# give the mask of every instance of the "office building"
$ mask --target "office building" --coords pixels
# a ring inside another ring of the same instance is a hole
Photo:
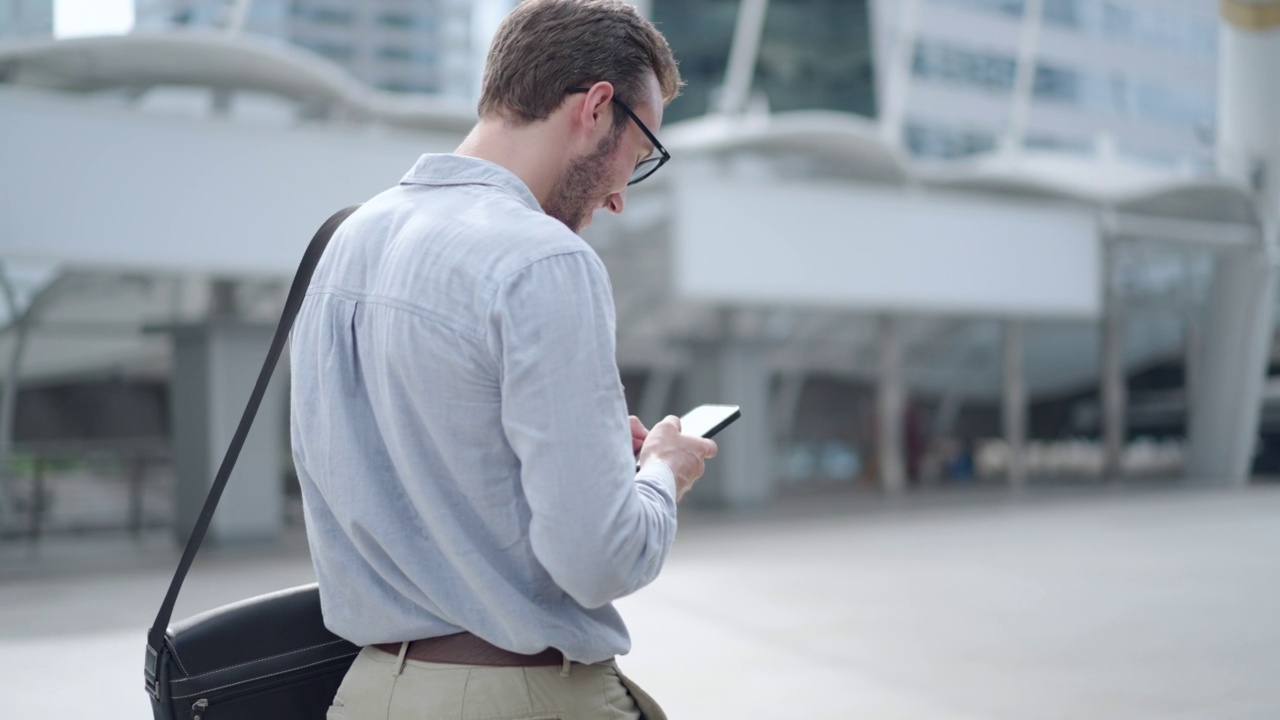
[[[53,35],[53,12],[54,0],[0,0],[0,40],[20,38],[29,38],[48,37]]]
[[[1076,153],[1115,152],[1148,162],[1207,164],[1211,156],[1216,86],[1216,4],[1208,0],[1041,0],[1041,21],[1030,28],[1025,22],[1033,0],[773,0],[767,3],[748,107],[750,111],[837,110],[877,118],[888,93],[899,90],[905,95],[897,134],[905,147],[917,157],[951,159],[994,150],[1010,129],[1019,46],[1030,29],[1028,49],[1034,64],[1028,117],[1016,145]],[[665,32],[675,50],[688,86],[669,110],[669,119],[680,120],[717,110],[739,13],[750,4],[736,0],[651,0],[650,15]],[[905,78],[897,71],[899,38],[909,38],[914,47],[905,57]]]
[[[396,92],[436,94],[456,98],[472,98],[478,75],[478,63],[472,40],[473,3],[468,0],[256,0],[248,4],[241,26],[244,32],[281,38],[311,50],[343,67],[369,85]],[[141,31],[182,27],[229,27],[237,23],[236,4],[220,0],[136,0],[136,28]]]

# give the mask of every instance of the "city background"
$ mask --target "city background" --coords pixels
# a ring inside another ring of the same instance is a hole
[[[630,194],[624,215],[599,218],[584,235],[608,265],[618,303],[618,359],[631,410],[649,423],[702,402],[737,402],[744,411],[683,510],[681,538],[664,579],[623,604],[638,641],[631,672],[687,717],[1125,717],[1274,717],[1280,698],[1266,679],[1280,668],[1266,602],[1280,587],[1274,548],[1280,469],[1280,392],[1274,275],[1280,173],[1280,3],[1261,0],[641,0],[635,4],[668,36],[687,84],[658,133],[674,160]],[[0,672],[30,689],[41,687],[33,657],[53,660],[83,632],[106,667],[90,684],[142,713],[141,635],[237,421],[305,243],[325,216],[391,186],[422,152],[449,152],[473,124],[486,45],[511,0],[0,0],[0,533]],[[213,526],[207,561],[178,614],[311,579],[288,443],[287,368],[281,366]],[[79,705],[33,692],[19,705],[36,718]],[[850,696],[819,704],[812,691],[844,682]],[[672,645],[691,654],[672,667]]]

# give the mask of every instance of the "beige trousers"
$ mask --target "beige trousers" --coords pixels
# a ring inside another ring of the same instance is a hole
[[[627,679],[612,661],[589,665],[571,663],[566,666],[527,667],[495,667],[430,663],[400,658],[367,646],[358,656],[342,682],[326,720],[615,720],[666,720],[666,716],[650,696]]]

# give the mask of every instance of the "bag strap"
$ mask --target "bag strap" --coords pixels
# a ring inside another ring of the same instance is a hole
[[[304,254],[289,291],[283,312],[266,358],[245,410],[217,473],[156,618],[148,633],[148,645],[158,653],[162,647],[179,592],[208,529],[214,512],[240,453],[305,295],[319,260],[332,236],[341,223],[360,206],[346,208],[334,214],[317,231]]]

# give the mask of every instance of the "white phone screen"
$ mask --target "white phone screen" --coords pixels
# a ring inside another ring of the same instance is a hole
[[[720,405],[709,404],[696,407],[681,417],[681,432],[685,435],[700,437],[711,437],[740,416],[740,407],[735,405]]]

